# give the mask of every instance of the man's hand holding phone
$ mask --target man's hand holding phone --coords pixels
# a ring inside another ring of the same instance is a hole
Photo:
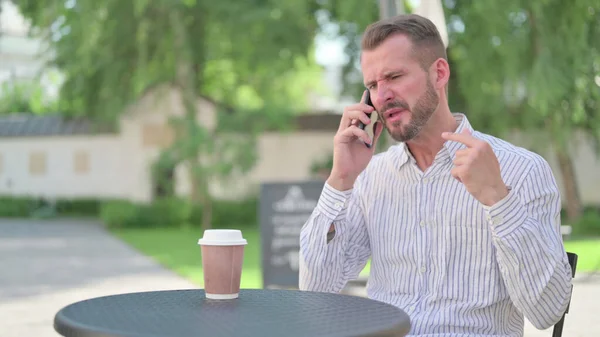
[[[366,167],[370,161],[374,153],[378,139],[383,129],[382,123],[377,121],[376,114],[374,107],[370,105],[369,92],[365,91],[360,103],[349,106],[345,108],[341,119],[339,128],[334,138],[334,147],[333,166],[331,174],[327,182],[335,189],[342,191],[352,188],[357,177]],[[369,130],[372,130],[372,136],[369,135]],[[359,124],[364,123],[364,128]]]

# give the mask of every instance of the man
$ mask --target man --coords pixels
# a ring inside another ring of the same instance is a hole
[[[334,164],[316,208],[301,231],[300,289],[338,293],[350,279],[355,279],[371,257],[371,269],[367,290],[369,297],[400,307],[411,317],[411,336],[523,336],[524,316],[539,329],[549,328],[559,320],[567,306],[571,287],[570,269],[560,234],[560,195],[549,165],[540,156],[499,139],[474,130],[465,115],[450,113],[446,89],[450,73],[444,46],[432,21],[416,15],[405,15],[371,24],[363,36],[361,62],[365,85],[375,108],[361,102],[345,108],[334,142]],[[376,143],[384,126],[398,143],[383,153],[373,156],[375,146],[367,147],[363,142],[371,142],[367,134],[357,126],[358,119],[367,125],[370,119],[364,114],[379,111],[380,121],[374,124],[375,134],[372,144]]]

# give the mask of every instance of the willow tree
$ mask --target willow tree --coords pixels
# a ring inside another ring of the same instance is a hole
[[[60,93],[61,110],[72,115],[82,115],[101,120],[115,121],[129,103],[133,102],[150,87],[160,84],[173,85],[179,90],[186,113],[184,118],[172,121],[176,137],[174,144],[160,158],[172,165],[184,162],[189,169],[193,189],[192,200],[202,204],[203,227],[211,227],[211,200],[208,188],[209,182],[247,171],[254,163],[252,140],[256,133],[297,110],[305,110],[306,91],[317,86],[319,77],[311,52],[317,26],[314,16],[317,4],[305,0],[281,1],[258,0],[253,1],[155,0],[52,0],[41,2],[33,0],[17,0],[16,4],[33,25],[33,33],[48,41],[53,55],[51,62],[67,76]],[[197,102],[199,97],[210,98],[222,109],[233,111],[234,124],[219,113],[221,124],[212,130],[198,123]]]

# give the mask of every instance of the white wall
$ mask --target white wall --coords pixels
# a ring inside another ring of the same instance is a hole
[[[217,196],[225,198],[234,198],[242,196],[246,193],[258,191],[258,187],[261,182],[286,181],[292,181],[315,178],[310,175],[310,166],[316,160],[322,160],[332,149],[334,132],[316,132],[266,133],[260,136],[259,143],[259,160],[256,166],[246,178],[233,180],[228,184],[219,185],[215,184],[214,190]],[[587,205],[600,205],[600,158],[594,151],[589,141],[579,135],[574,138],[571,148],[572,158],[577,177],[576,177],[582,202]],[[518,146],[524,147],[539,153],[549,162],[560,189],[564,196],[564,189],[559,166],[552,149],[547,146],[547,142],[533,142],[530,134],[524,135],[514,134],[506,139]],[[563,205],[566,201],[563,196]]]
[[[284,133],[272,132],[267,132],[260,135],[257,141],[257,153],[258,157],[256,165],[246,177],[228,179],[227,183],[212,182],[211,192],[216,198],[235,199],[242,198],[252,193],[258,193],[261,182],[285,182],[314,179],[310,172],[310,168],[313,162],[323,160],[332,152],[334,131],[307,131],[305,132],[288,132]]]
[[[127,154],[122,147],[119,138],[115,136],[77,137],[69,137],[9,138],[3,138],[0,142],[0,154],[2,161],[0,172],[0,194],[51,197],[127,197],[129,193],[127,178],[123,173],[127,171]],[[30,156],[32,152],[45,153],[46,159],[46,173],[39,175],[31,175],[30,170]],[[74,172],[74,155],[79,151],[89,152],[89,172],[80,174]]]

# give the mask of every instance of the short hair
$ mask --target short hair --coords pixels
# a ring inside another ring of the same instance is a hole
[[[369,25],[363,34],[361,46],[361,50],[373,50],[383,43],[388,37],[399,34],[407,36],[414,46],[413,53],[418,60],[423,69],[428,69],[434,61],[441,57],[447,61],[446,49],[438,29],[432,21],[424,17],[414,14],[404,14],[378,21]]]

